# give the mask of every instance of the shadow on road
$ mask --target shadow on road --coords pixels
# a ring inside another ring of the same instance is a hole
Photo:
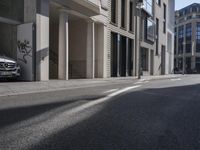
[[[9,125],[11,125],[18,122],[29,119],[30,118],[34,117],[57,108],[74,102],[75,101],[69,101],[65,102],[58,102],[47,104],[38,105],[32,106],[22,107],[12,108],[0,110],[0,129]]]
[[[200,149],[200,95],[199,93],[200,85],[190,85],[192,86],[175,87],[159,89],[148,89],[140,91],[131,92],[117,97],[107,102],[103,109],[89,118],[72,127],[64,129],[45,139],[33,147],[31,150],[42,150],[46,149],[51,150],[195,150]]]

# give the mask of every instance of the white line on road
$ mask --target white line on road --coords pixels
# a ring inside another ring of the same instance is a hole
[[[141,85],[136,85],[138,86],[133,86],[125,88],[121,90],[115,92],[111,94],[110,94],[107,96],[103,98],[101,98],[95,101],[90,102],[78,107],[71,110],[72,111],[68,113],[76,113],[84,110],[85,109],[89,108],[96,105],[104,102],[110,99],[111,98],[123,93],[128,91],[134,89],[141,87]]]
[[[146,80],[147,81],[139,81],[133,84],[136,84],[134,85],[139,84],[144,84],[150,82]]]
[[[173,79],[169,79],[172,81],[180,81],[182,79],[180,78],[177,78]]]
[[[118,90],[120,89],[113,89],[103,92],[105,94],[117,91]]]

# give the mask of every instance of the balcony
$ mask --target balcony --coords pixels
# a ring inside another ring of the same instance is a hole
[[[100,13],[101,8],[101,4],[100,0],[52,0],[52,1],[65,6],[69,9],[74,10],[89,17],[99,15]]]
[[[88,15],[89,16],[99,15],[100,13],[101,5],[100,0],[70,0],[77,4],[84,9],[84,10]]]

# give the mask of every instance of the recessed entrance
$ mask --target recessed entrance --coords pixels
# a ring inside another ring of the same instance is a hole
[[[62,7],[58,5],[50,4],[50,32],[49,61],[49,75],[50,79],[62,79],[59,74],[63,71],[62,70],[68,74],[66,76],[70,79],[79,79],[86,78],[86,57],[87,51],[86,53],[87,45],[87,21],[84,19],[72,13],[74,12],[69,12],[65,9]],[[62,22],[64,18],[62,18],[61,13],[66,15],[66,23],[62,24]],[[61,34],[65,36],[66,39],[62,38]],[[62,55],[66,55],[66,57],[64,56]]]

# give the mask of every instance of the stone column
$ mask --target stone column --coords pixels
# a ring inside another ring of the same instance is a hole
[[[36,80],[40,81],[44,81],[49,80],[49,1],[47,0],[37,0],[37,4],[36,23]]]
[[[60,10],[59,21],[59,40],[58,44],[59,42],[58,51],[58,78],[62,80],[68,80],[68,53],[69,49],[68,38],[68,32],[69,34],[68,29],[69,31],[68,26],[68,17],[67,13],[63,10]]]
[[[93,79],[95,74],[95,28],[94,30],[95,26],[94,22],[90,20],[89,22],[88,20],[87,31],[87,42],[86,57],[86,77],[90,79]]]

